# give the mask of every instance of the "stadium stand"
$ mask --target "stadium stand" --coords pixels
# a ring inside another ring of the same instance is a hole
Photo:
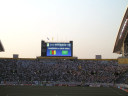
[[[124,84],[128,84],[128,71],[127,69],[124,73],[120,74],[118,80],[117,78],[116,83]]]
[[[124,16],[121,24],[119,30],[116,40],[114,48],[113,53],[122,54],[122,56],[118,58],[118,62],[119,66],[123,66],[126,65],[127,67],[128,63],[128,7],[127,9]]]
[[[124,66],[118,66],[118,64],[117,60],[81,60],[77,59],[73,60],[67,59],[45,59],[41,61],[40,61],[37,59],[12,59],[4,58],[6,59],[1,58],[0,61],[0,84],[39,84],[43,84],[43,82],[60,82],[61,84],[65,83],[69,83],[70,84],[74,82],[74,84],[80,84],[81,82],[85,84],[86,83],[114,83],[117,78],[119,78],[120,75],[128,70],[128,67]]]

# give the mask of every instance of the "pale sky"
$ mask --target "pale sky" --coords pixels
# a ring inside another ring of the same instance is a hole
[[[73,52],[74,56],[77,56],[78,58],[91,59],[95,58],[95,55],[102,55],[103,60],[104,59],[111,59],[119,57],[120,55],[113,53],[113,50],[117,35],[119,28],[125,12],[128,5],[128,0],[0,0],[0,40],[1,40],[4,47],[5,51],[0,53],[0,57],[12,57],[13,54],[19,54],[19,58],[36,58],[36,57],[41,55],[41,40],[42,40],[54,42],[67,42],[71,40],[72,40],[74,44],[74,48]],[[47,36],[51,40],[47,40]],[[53,37],[53,41],[52,40]]]

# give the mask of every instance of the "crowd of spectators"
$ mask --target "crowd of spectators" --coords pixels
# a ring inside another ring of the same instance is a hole
[[[128,70],[126,70],[122,75],[121,73],[119,77],[116,81],[116,83],[123,84],[128,84]]]
[[[77,82],[92,83],[96,83],[94,82],[101,83],[111,83],[115,82],[116,79],[119,78],[120,74],[124,73],[128,68],[127,66],[118,66],[118,62],[115,60],[74,60],[56,59],[46,59],[39,61],[41,60],[36,59],[32,60],[14,59],[0,59],[0,83],[2,82],[6,83],[7,82],[28,83],[32,83],[35,81],[49,81],[58,82],[56,81],[63,82]]]

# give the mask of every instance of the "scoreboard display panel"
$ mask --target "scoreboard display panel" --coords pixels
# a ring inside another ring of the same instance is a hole
[[[46,48],[47,52],[46,50],[46,56],[72,56],[72,44],[70,43],[46,43],[47,48],[46,46],[47,50]]]

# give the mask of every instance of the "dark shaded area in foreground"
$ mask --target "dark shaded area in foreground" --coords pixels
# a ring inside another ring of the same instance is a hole
[[[128,93],[125,92],[121,90],[116,88],[102,87],[97,88],[95,87],[51,87],[35,86],[0,86],[0,96],[128,96]]]

